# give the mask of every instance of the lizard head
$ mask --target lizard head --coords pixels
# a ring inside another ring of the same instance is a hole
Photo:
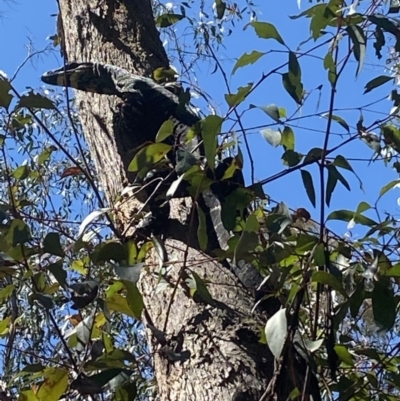
[[[42,75],[41,80],[47,84],[68,87],[89,92],[101,94],[118,95],[119,91],[116,86],[112,76],[105,66],[99,64],[87,62],[88,63],[81,63],[71,62],[60,68],[49,71]]]

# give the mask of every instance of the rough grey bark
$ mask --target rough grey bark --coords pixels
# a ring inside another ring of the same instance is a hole
[[[266,322],[266,316],[250,314],[254,301],[250,291],[240,284],[232,272],[196,249],[195,231],[185,210],[190,210],[190,200],[176,200],[171,210],[171,223],[166,229],[166,234],[174,238],[166,241],[171,269],[169,273],[170,288],[160,293],[155,292],[158,277],[154,272],[158,263],[155,257],[149,259],[139,284],[142,291],[148,315],[155,327],[161,330],[165,329],[167,344],[160,344],[152,337],[150,342],[154,355],[154,365],[160,400],[197,400],[242,401],[259,400],[267,387],[273,372],[273,359],[266,345],[259,343],[259,335]],[[128,69],[134,73],[149,76],[154,69],[163,66],[168,68],[168,60],[156,30],[149,0],[60,0],[61,18],[64,40],[64,53],[69,61],[86,61],[108,63]],[[114,201],[128,177],[124,167],[129,159],[129,138],[114,138],[112,120],[117,101],[111,97],[79,92],[76,96],[85,136],[96,164],[98,177],[110,205],[114,205]],[[185,277],[191,271],[196,272],[202,279],[209,282],[209,290],[215,301],[211,306],[189,297]],[[119,217],[125,226],[130,221],[126,214]]]

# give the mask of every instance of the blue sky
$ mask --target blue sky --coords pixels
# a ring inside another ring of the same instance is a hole
[[[55,32],[55,17],[50,15],[58,13],[55,0],[21,0],[17,3],[1,3],[0,38],[0,69],[11,76],[28,55],[27,46],[31,41],[35,49],[41,50],[51,43],[46,39]],[[230,76],[235,61],[244,53],[254,50],[265,52],[272,50],[281,51],[286,50],[275,41],[259,39],[251,27],[242,30],[243,24],[237,23],[231,36],[227,37],[218,52],[218,56],[227,73],[232,91],[251,82],[257,82],[260,76],[288,59],[285,52],[268,54],[254,65],[240,69],[234,75]],[[358,180],[347,172],[342,172],[352,187],[352,193],[338,184],[331,203],[331,210],[346,208],[354,211],[360,201],[374,203],[382,186],[397,178],[396,172],[380,163],[373,163],[367,168],[367,162],[350,162],[363,182],[365,194],[359,188]],[[385,57],[379,61],[375,58],[371,41],[368,47],[364,68],[360,76],[355,78],[357,64],[352,56],[346,72],[339,83],[336,106],[342,108],[355,108],[387,95],[392,87],[388,84],[364,96],[363,86],[374,77],[384,74]],[[295,0],[271,0],[260,2],[258,19],[275,25],[288,46],[295,51],[299,43],[309,38],[309,19],[290,20],[288,16],[300,13]],[[322,59],[303,57],[298,60],[301,64],[304,88],[312,95],[298,114],[303,116],[327,110],[330,89],[326,72],[322,66]],[[317,210],[313,209],[306,195],[298,172],[266,186],[265,191],[277,200],[284,200],[293,208],[306,207],[317,220],[319,213],[318,209],[317,168],[308,169],[315,177],[317,196]],[[257,181],[270,176],[284,168],[281,161],[282,147],[272,148],[255,129],[247,135],[255,163]],[[244,111],[249,103],[266,106],[272,103],[285,108],[290,116],[296,109],[296,104],[283,90],[280,75],[274,75],[265,81],[262,85],[238,111]],[[15,86],[22,92],[27,87],[37,88],[41,86],[40,75],[45,71],[60,65],[58,48],[54,53],[36,57],[21,70],[15,81]],[[194,71],[201,87],[213,97],[223,116],[227,109],[223,96],[226,92],[219,70],[213,74],[214,64],[204,63],[197,65]],[[310,130],[326,128],[326,119],[315,117],[311,119],[299,120],[298,125],[292,126],[296,136],[296,150],[305,153],[312,147],[322,147],[324,135]],[[340,152],[344,157],[371,158],[373,153],[362,141],[355,141]],[[243,120],[245,127],[271,124],[272,120],[260,110],[254,109],[247,112]],[[398,214],[397,200],[400,190],[391,190],[380,203],[380,210]],[[335,114],[346,120],[353,132],[360,113],[353,111],[340,111]],[[332,131],[339,135],[331,136],[330,147],[347,138],[345,129],[334,123]],[[388,113],[393,104],[386,100],[372,107],[374,112]],[[370,112],[364,113],[366,127],[384,116]],[[181,22],[176,25],[178,36],[183,33],[185,22]],[[317,105],[319,92],[314,89],[323,84],[319,109]],[[302,47],[303,52],[312,47],[314,43],[310,41]],[[324,57],[327,51],[326,47],[315,55]],[[304,0],[301,12],[312,5]],[[345,231],[345,226],[335,226],[341,234]],[[249,165],[247,161],[246,175],[249,180]],[[186,42],[192,39],[188,36]]]

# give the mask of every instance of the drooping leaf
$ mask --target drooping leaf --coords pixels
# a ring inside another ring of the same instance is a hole
[[[294,150],[295,146],[295,138],[293,130],[288,126],[285,126],[283,131],[281,134],[281,140],[280,145],[284,146],[285,151],[292,150]]]
[[[321,116],[327,118],[327,119],[330,118],[334,121],[335,121],[345,129],[346,129],[347,132],[350,132],[350,128],[346,121],[340,117],[338,116],[327,113],[323,113],[325,114],[321,114]]]
[[[253,64],[259,60],[262,56],[266,54],[266,53],[253,50],[252,52],[248,54],[248,53],[243,54],[237,61],[234,66],[232,72],[232,76],[238,69],[250,64]]]
[[[200,249],[204,252],[207,248],[208,243],[207,226],[206,217],[204,212],[201,207],[197,204],[197,212],[199,221],[198,224],[197,232],[197,236],[199,243]]]
[[[284,73],[283,75],[282,73],[282,82],[285,89],[290,96],[295,100],[297,104],[301,105],[303,101],[303,97],[304,93],[303,86],[301,82],[297,80],[291,81],[292,76],[288,73]]]
[[[383,139],[386,145],[390,145],[391,146],[398,152],[400,152],[400,130],[393,124],[385,124],[380,127],[382,135],[383,135]]]
[[[214,115],[210,115],[205,118],[201,123],[201,132],[204,143],[205,154],[209,168],[213,171],[215,166],[215,159],[217,147],[217,135],[220,134],[223,121],[221,117]]]
[[[307,171],[302,169],[301,172],[304,187],[306,190],[306,192],[310,201],[315,208],[316,205],[316,198],[315,191],[311,174]]]
[[[199,275],[195,272],[191,270],[190,269],[190,274],[186,282],[190,290],[192,297],[196,294],[201,297],[201,299],[205,302],[210,305],[214,305],[215,303],[206,285],[205,281],[201,279]]]
[[[47,267],[47,268],[53,275],[61,286],[65,288],[66,286],[66,282],[67,274],[65,270],[63,268],[62,261],[54,263],[53,263],[48,266]]]
[[[360,214],[355,215],[354,212],[347,210],[336,210],[338,211],[331,212],[327,218],[327,220],[339,220],[347,222],[351,221],[354,217],[355,223],[360,224],[368,226],[374,226],[378,224],[377,222],[367,217]]]
[[[141,262],[133,265],[124,266],[120,265],[114,267],[116,273],[120,279],[125,281],[128,282],[137,283],[140,277],[140,274],[142,270],[144,263]]]
[[[30,176],[29,175],[30,170],[28,166],[27,165],[23,165],[18,167],[14,170],[13,175],[16,179],[21,180],[23,180]]]
[[[338,179],[336,175],[333,173],[331,169],[328,169],[328,178],[326,187],[325,202],[328,207],[330,206],[330,204],[331,198],[336,187]]]
[[[328,172],[328,177],[326,189],[326,206],[330,206],[331,197],[332,197],[335,188],[338,181],[341,182],[344,187],[349,191],[350,191],[350,187],[347,181],[342,175],[336,168],[333,164],[331,164],[326,167]]]
[[[126,250],[123,245],[119,242],[115,241],[111,241],[109,242],[103,243],[99,245],[99,249],[97,253],[92,259],[96,262],[101,262],[110,261],[121,262],[127,259],[127,255]]]
[[[29,227],[25,223],[25,222],[19,219],[13,219],[11,223],[7,233],[5,239],[10,246],[15,246],[19,244],[23,244],[27,242],[31,239],[31,235]]]
[[[324,29],[329,25],[336,26],[337,22],[337,17],[336,13],[339,8],[339,2],[331,1],[330,2],[316,5],[311,7],[303,12],[296,16],[291,16],[290,19],[296,19],[304,16],[310,18],[311,18],[310,27],[312,34],[312,38],[315,40],[324,34]],[[343,20],[341,17],[340,22],[341,26],[343,26]]]
[[[322,155],[322,149],[320,148],[312,148],[307,154],[305,158],[304,162],[310,162],[320,160],[320,159]]]
[[[0,76],[0,107],[5,107],[3,108],[8,109],[10,104],[13,97],[9,92],[11,88],[10,82],[6,79]]]
[[[215,0],[215,2],[217,17],[218,19],[222,19],[224,16],[225,11],[226,7],[226,3],[224,1],[220,0]]]
[[[106,304],[109,309],[126,315],[140,320],[140,316],[137,316],[133,310],[130,307],[126,299],[122,295],[118,294],[114,294],[110,296],[107,296],[106,300]]]
[[[47,367],[44,371],[44,381],[41,385],[36,395],[37,399],[41,401],[55,401],[59,400],[66,390],[68,385],[68,371],[64,369],[60,368],[52,367]]]
[[[301,68],[296,55],[294,52],[290,51],[289,54],[289,61],[288,63],[290,78],[292,82],[297,81],[301,82]]]
[[[386,75],[381,75],[369,81],[365,86],[364,94],[365,94],[382,85],[390,81],[394,81],[394,78]]]
[[[282,38],[277,30],[274,25],[264,22],[252,21],[249,25],[253,27],[258,37],[265,39],[274,39],[280,43],[280,44],[285,45],[285,44]]]
[[[390,182],[381,188],[380,192],[379,193],[379,198],[380,198],[385,194],[391,189],[398,185],[400,185],[400,180],[398,179],[397,179]]]
[[[265,332],[268,346],[275,358],[279,359],[281,355],[286,339],[287,335],[287,326],[286,309],[284,308],[275,313],[272,317],[269,318],[265,327]]]
[[[161,28],[165,28],[173,25],[178,22],[184,18],[184,16],[179,14],[171,14],[167,13],[167,14],[160,15],[156,20],[156,25]]]
[[[261,133],[264,138],[271,146],[276,147],[281,143],[281,133],[279,130],[275,130],[270,128],[266,128],[262,130],[261,129]]]
[[[124,280],[122,281],[127,291],[126,298],[127,303],[130,309],[133,313],[136,318],[136,319],[141,320],[141,317],[144,306],[143,298],[142,295],[136,285],[131,281],[126,281]]]
[[[56,109],[56,107],[51,100],[46,97],[45,97],[40,94],[36,94],[32,91],[31,90],[28,94],[24,95],[22,95],[18,103],[17,104],[16,108],[23,108],[25,107],[35,109]]]
[[[282,155],[281,159],[283,160],[284,165],[291,167],[298,165],[301,161],[304,156],[304,155],[301,154],[292,150],[288,150]]]
[[[225,99],[229,106],[231,108],[238,105],[239,104],[244,101],[247,95],[250,91],[253,85],[254,84],[248,84],[247,86],[238,88],[238,92],[235,94],[229,94],[225,95]]]
[[[154,165],[165,157],[171,149],[171,146],[163,143],[154,143],[146,146],[139,150],[129,165],[128,170],[132,172],[137,172],[140,178],[144,178],[148,172],[152,169]]]
[[[315,282],[326,285],[337,291],[344,296],[347,297],[347,295],[345,291],[341,282],[335,276],[330,273],[323,271],[317,271],[313,273],[312,277],[312,281]]]
[[[43,251],[56,256],[64,257],[65,253],[61,246],[60,242],[60,238],[58,233],[48,233],[45,238],[43,244]]]
[[[329,71],[328,72],[328,79],[331,84],[331,86],[335,86],[337,79],[337,72],[335,63],[331,52],[328,52],[325,57],[324,60],[324,68]]]
[[[391,329],[395,323],[396,313],[396,301],[394,295],[393,290],[383,283],[377,282],[374,287],[371,298],[372,298],[372,306],[374,318],[375,322],[383,329],[386,331]]]
[[[168,138],[169,136],[173,135],[174,131],[174,125],[172,121],[170,120],[168,120],[164,122],[159,129],[155,139],[155,142],[161,142]]]
[[[338,345],[335,345],[334,348],[335,353],[337,354],[340,359],[348,365],[350,366],[354,366],[354,362],[353,357],[348,350],[347,346],[342,344]]]
[[[266,106],[256,106],[252,104],[251,103],[250,108],[258,108],[265,112],[269,117],[271,117],[274,121],[279,122],[281,117],[280,110],[275,104],[273,104]]]
[[[382,57],[381,51],[382,49],[385,45],[385,38],[383,32],[383,30],[378,26],[376,26],[374,33],[376,40],[373,45],[375,49],[375,53],[378,59],[381,59]]]
[[[356,74],[357,77],[359,75],[362,69],[366,53],[366,38],[363,30],[360,26],[356,25],[351,25],[346,28],[346,30],[353,44],[353,53],[355,58],[358,62],[358,66]]]

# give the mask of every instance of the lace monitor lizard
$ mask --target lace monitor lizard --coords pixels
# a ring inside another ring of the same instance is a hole
[[[173,144],[175,149],[182,149],[193,154],[197,159],[204,155],[200,138],[195,138],[187,144],[186,136],[191,126],[197,123],[200,119],[194,110],[188,105],[180,103],[178,97],[164,86],[158,84],[151,79],[133,74],[125,69],[111,65],[96,63],[80,63],[72,62],[58,69],[46,72],[41,78],[46,84],[68,87],[88,92],[107,95],[114,95],[122,99],[119,124],[122,128],[124,135],[131,137],[132,148],[137,148],[147,142],[153,142],[160,127],[166,120],[172,120],[174,127]],[[218,191],[204,191],[199,203],[209,217],[207,219],[207,230],[210,243],[217,241],[215,245],[225,250],[229,236],[222,223],[220,212],[220,202],[235,186],[224,185],[217,187]],[[216,179],[221,180],[224,171],[231,161],[228,157],[216,169]],[[244,185],[244,180],[241,171],[235,175],[238,185]],[[172,157],[172,163],[176,166],[176,152]],[[221,194],[221,188],[226,192]]]

